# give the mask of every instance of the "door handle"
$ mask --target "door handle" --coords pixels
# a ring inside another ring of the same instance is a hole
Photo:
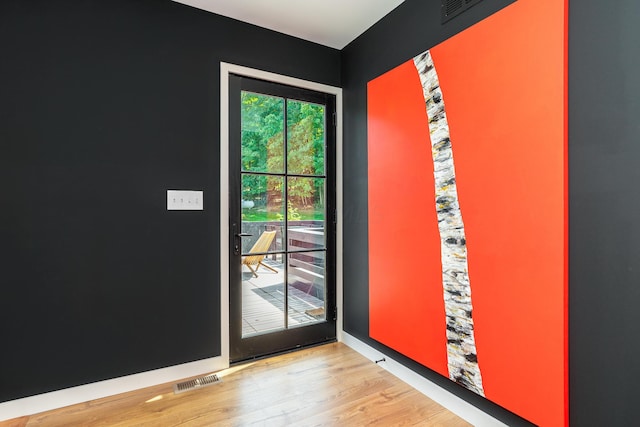
[[[236,256],[240,255],[241,239],[241,237],[248,237],[252,236],[252,234],[246,233],[237,233],[238,228],[236,223],[232,223],[233,243],[233,252],[235,256]]]

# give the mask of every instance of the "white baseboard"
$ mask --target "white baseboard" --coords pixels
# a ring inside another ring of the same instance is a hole
[[[477,427],[492,427],[505,426],[507,425],[484,412],[457,396],[425,378],[391,358],[354,337],[342,331],[341,338],[342,342],[367,358],[374,361],[384,358],[385,362],[379,362],[378,365],[382,367],[429,398],[465,420],[473,425]]]
[[[160,369],[74,387],[0,403],[0,421],[34,414],[71,405],[131,391],[201,375],[228,368],[228,360],[221,357],[216,357]]]

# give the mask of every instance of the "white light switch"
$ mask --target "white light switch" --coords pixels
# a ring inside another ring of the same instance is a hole
[[[203,210],[203,191],[181,190],[167,190],[167,210]]]

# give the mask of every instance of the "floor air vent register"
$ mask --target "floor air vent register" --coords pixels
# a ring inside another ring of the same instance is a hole
[[[441,0],[441,23],[445,23],[468,9],[474,5],[479,3],[483,0]]]
[[[189,391],[198,389],[215,384],[221,382],[220,378],[215,374],[205,376],[201,377],[191,380],[175,384],[173,388],[174,388],[174,394],[177,394]]]

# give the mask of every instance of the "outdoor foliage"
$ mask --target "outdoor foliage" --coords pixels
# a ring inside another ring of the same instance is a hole
[[[242,91],[241,107],[242,127],[242,168],[244,172],[285,173],[284,136],[285,108],[286,104],[287,160],[287,170],[289,174],[319,176],[324,175],[325,145],[325,106],[300,101],[288,100],[287,102],[282,98]],[[244,173],[243,178],[242,200],[254,201],[256,207],[264,207],[276,203],[275,211],[280,213],[283,209],[282,199],[284,180],[278,177],[269,177]],[[316,208],[323,210],[322,202],[324,198],[324,179],[298,178],[289,178],[287,186],[289,204],[302,211],[310,211]]]

